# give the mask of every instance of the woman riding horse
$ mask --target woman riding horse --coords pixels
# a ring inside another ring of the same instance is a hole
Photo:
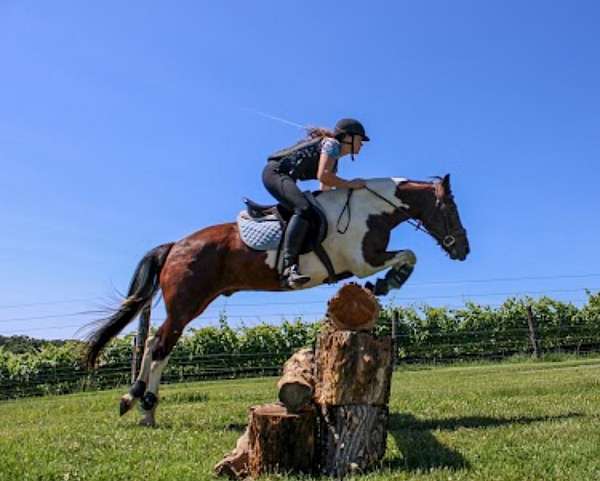
[[[165,243],[150,250],[141,260],[135,270],[126,298],[109,316],[95,322],[88,338],[87,365],[94,366],[103,348],[143,311],[139,324],[148,325],[153,298],[161,291],[167,317],[155,333],[147,339],[138,376],[128,393],[121,398],[120,415],[127,413],[137,401],[141,402],[144,425],[154,425],[160,379],[172,351],[187,325],[205,311],[212,301],[223,295],[228,296],[240,291],[285,291],[289,287],[281,285],[277,265],[277,250],[258,251],[243,243],[237,222],[228,222],[203,228],[177,241]],[[319,168],[313,156],[308,163],[286,161],[283,154],[278,163],[275,158],[268,164],[281,167],[281,172],[273,172],[273,178],[278,179],[288,193],[297,179],[309,178],[310,172],[331,185],[345,185],[357,191],[340,188],[321,193],[318,200],[328,222],[328,233],[322,244],[329,254],[336,273],[346,277],[356,276],[362,279],[387,269],[384,279],[378,279],[372,289],[376,295],[385,295],[390,289],[399,288],[410,273],[416,262],[416,257],[411,250],[388,250],[391,231],[404,222],[413,222],[417,227],[430,235],[453,260],[465,260],[470,250],[466,232],[462,225],[451,188],[449,174],[432,183],[393,177],[353,181],[347,184],[334,175],[335,162],[326,151],[322,158],[319,150]],[[314,253],[299,254],[288,247],[288,258],[293,254],[311,279],[300,286],[306,289],[322,284],[329,278],[328,270]],[[368,140],[363,128],[354,120],[340,126],[337,135],[341,153],[356,153],[362,141]],[[316,138],[314,144],[319,146],[336,137]],[[325,159],[322,169],[330,174],[319,173],[321,158]],[[290,170],[282,171],[297,166],[299,170]],[[344,225],[340,225],[343,213]]]
[[[363,142],[370,141],[363,126],[358,120],[347,118],[337,122],[334,131],[322,128],[310,128],[308,138],[286,149],[278,151],[270,156],[262,174],[263,182],[268,192],[293,214],[290,220],[284,237],[282,250],[283,270],[283,284],[291,288],[298,288],[310,281],[310,277],[300,273],[298,263],[299,254],[309,226],[308,218],[311,207],[296,184],[298,180],[319,180],[322,190],[329,190],[333,188],[361,189],[365,187],[364,179],[345,180],[337,176],[338,159],[351,153],[352,159],[360,152]]]

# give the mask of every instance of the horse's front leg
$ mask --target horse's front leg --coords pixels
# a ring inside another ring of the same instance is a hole
[[[385,267],[392,267],[387,272],[383,278],[377,278],[374,284],[367,282],[364,286],[376,295],[387,295],[391,289],[398,289],[403,285],[413,272],[417,259],[413,251],[409,250],[403,250],[395,253],[394,257],[390,259],[385,263]]]

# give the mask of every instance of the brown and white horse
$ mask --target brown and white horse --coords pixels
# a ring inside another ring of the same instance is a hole
[[[92,367],[104,346],[144,309],[148,310],[156,293],[161,289],[168,316],[156,333],[147,340],[138,378],[129,392],[121,398],[121,414],[127,412],[139,398],[145,415],[141,424],[153,425],[160,377],[172,350],[187,324],[202,313],[219,295],[229,295],[238,291],[282,291],[276,262],[277,251],[255,251],[242,243],[236,222],[206,227],[174,243],[163,244],[149,251],[137,266],[126,298],[113,315],[94,324],[98,327],[88,337],[87,364]],[[433,182],[414,181],[398,178],[384,178],[367,180],[367,188],[354,191],[350,197],[345,189],[325,191],[316,198],[327,218],[328,234],[322,244],[329,255],[336,273],[363,278],[389,268],[409,267],[409,274],[417,259],[411,250],[387,251],[391,230],[402,222],[413,219],[440,244],[452,259],[464,260],[469,252],[469,244],[451,191],[449,178],[447,174],[442,180]],[[328,272],[314,252],[300,256],[300,271],[312,278],[303,288],[308,288],[322,284],[328,277]]]

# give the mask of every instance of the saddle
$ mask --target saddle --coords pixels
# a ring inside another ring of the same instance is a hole
[[[280,204],[272,205],[261,205],[248,198],[243,198],[246,209],[240,212],[237,219],[241,239],[249,247],[257,251],[277,250],[277,259],[276,264],[278,267],[285,230],[293,212]],[[326,217],[316,200],[321,191],[314,192],[307,191],[302,193],[311,207],[308,220],[310,225],[299,254],[314,252],[326,268],[329,276],[326,282],[335,282],[339,279],[335,272],[329,256],[321,244],[327,236],[328,226]]]

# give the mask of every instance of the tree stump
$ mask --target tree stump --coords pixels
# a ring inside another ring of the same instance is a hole
[[[346,405],[350,404],[387,405],[389,401],[392,369],[392,341],[391,337],[376,338],[370,333],[347,331],[339,331],[330,327],[323,330],[318,336],[315,353],[316,369],[315,403],[322,405]]]
[[[277,404],[267,404],[250,408],[249,441],[249,472],[253,479],[265,473],[281,473],[294,472],[311,473],[314,468],[316,429],[316,414],[313,407],[305,408],[300,413],[289,413],[284,406]]]
[[[314,352],[310,349],[301,349],[292,355],[284,365],[283,370],[283,374],[278,383],[279,395],[279,399],[286,407],[291,412],[297,412],[303,407],[307,405],[311,402],[314,391]]]
[[[368,470],[382,460],[385,455],[389,415],[387,406],[353,405],[345,406],[322,406],[319,431],[320,473],[340,478],[350,474],[355,474]]]
[[[373,328],[377,320],[380,309],[379,303],[377,299],[370,290],[364,288],[355,283],[350,283],[343,286],[328,302],[327,316],[338,329],[363,330],[369,330]]]

